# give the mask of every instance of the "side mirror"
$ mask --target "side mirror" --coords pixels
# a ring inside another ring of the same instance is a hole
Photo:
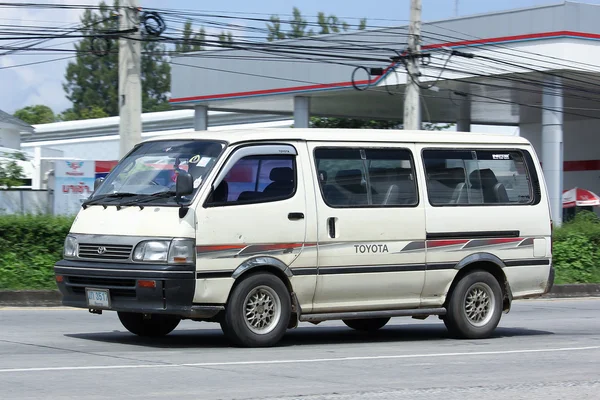
[[[179,198],[186,195],[192,194],[194,190],[193,185],[193,176],[186,171],[179,171],[176,182],[176,196]]]
[[[102,178],[97,178],[94,182],[94,191],[96,191],[104,181],[104,178],[100,177]]]

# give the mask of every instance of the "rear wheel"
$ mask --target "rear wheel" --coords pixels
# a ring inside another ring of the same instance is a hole
[[[390,318],[373,318],[369,319],[359,319],[343,320],[344,323],[349,327],[355,330],[367,332],[373,332],[378,330],[385,326],[389,322]]]
[[[289,293],[284,283],[276,276],[266,273],[259,273],[248,276],[233,289],[221,322],[221,327],[228,338],[238,345],[248,347],[263,347],[275,345],[284,335],[290,320],[291,312],[291,302]]]
[[[140,313],[118,312],[118,317],[125,328],[132,333],[139,336],[150,337],[155,337],[164,336],[170,333],[177,327],[181,320],[179,317],[171,315],[155,314],[151,314],[146,317]]]
[[[477,270],[466,274],[457,284],[450,296],[444,322],[451,335],[455,337],[469,339],[476,339],[489,337],[500,321],[502,310],[502,293],[500,285],[494,276],[485,271]]]

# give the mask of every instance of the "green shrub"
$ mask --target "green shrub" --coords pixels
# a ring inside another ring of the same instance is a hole
[[[0,290],[13,289],[55,289],[53,266],[62,256],[64,240],[73,222],[74,218],[44,215],[1,215],[0,220]]]
[[[594,245],[584,234],[576,232],[568,232],[564,239],[554,244],[553,260],[556,271],[556,283],[583,283],[590,282],[593,275],[593,271],[597,268],[597,261],[598,251]]]
[[[15,253],[3,253],[0,262],[0,290],[41,289],[56,289],[56,285],[54,281],[54,272],[53,267],[57,259],[55,256],[46,254],[40,255],[34,255],[31,257],[23,257]]]
[[[556,283],[600,283],[600,220],[595,213],[584,211],[577,213],[574,219],[564,224],[559,228],[555,229],[553,236],[553,262],[556,269]]]
[[[577,232],[582,234],[595,244],[600,244],[600,220],[596,214],[588,211],[582,211],[577,213],[574,219],[568,222],[563,224],[564,225],[554,231],[554,237],[555,241],[560,241],[565,240],[567,235],[572,232]]]

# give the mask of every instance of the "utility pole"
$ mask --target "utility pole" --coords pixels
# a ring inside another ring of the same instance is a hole
[[[121,158],[129,152],[135,145],[141,141],[141,80],[140,76],[141,68],[141,36],[139,24],[139,0],[121,0],[120,18],[119,59],[118,73],[119,77],[119,106],[120,124],[119,129],[120,141],[119,152]]]
[[[407,80],[405,92],[404,107],[404,129],[415,130],[421,129],[420,89],[418,84],[419,70],[418,66],[419,58],[415,56],[420,53],[421,15],[421,0],[411,0],[410,19],[408,42],[408,48],[406,61],[407,71]]]

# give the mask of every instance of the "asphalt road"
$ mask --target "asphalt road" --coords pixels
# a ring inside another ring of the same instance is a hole
[[[216,325],[186,321],[168,337],[157,340],[141,339],[126,332],[114,314],[93,315],[84,310],[62,309],[0,309],[0,399],[8,399],[293,399],[311,400],[398,399],[492,399],[600,399],[600,299],[571,299],[567,300],[536,300],[515,302],[511,314],[504,315],[494,338],[476,341],[448,339],[442,322],[432,317],[424,321],[401,318],[393,319],[378,335],[368,336],[355,332],[336,322],[302,326],[288,333],[279,347],[266,349],[243,349],[230,347]]]

